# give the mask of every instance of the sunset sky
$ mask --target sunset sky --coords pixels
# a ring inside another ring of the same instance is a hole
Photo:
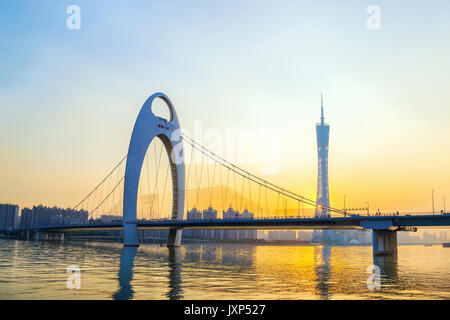
[[[165,92],[175,105],[182,127],[191,133],[199,122],[203,131],[214,130],[221,133],[243,130],[257,134],[267,131],[277,138],[278,170],[263,177],[314,200],[316,195],[317,163],[315,124],[320,120],[320,93],[324,95],[325,121],[330,125],[329,172],[331,205],[342,209],[344,193],[347,197],[347,206],[363,206],[367,200],[373,209],[431,211],[431,189],[435,190],[435,208],[441,210],[444,196],[450,209],[450,36],[450,1],[261,1],[126,1],[121,2],[76,0],[68,1],[24,1],[2,0],[0,15],[0,203],[17,203],[22,207],[36,204],[72,206],[90,190],[126,154],[135,119],[144,101],[154,92]],[[81,10],[81,30],[69,30],[66,26],[67,6],[77,4]],[[381,10],[380,29],[372,30],[366,27],[369,5],[377,5]],[[245,163],[241,166],[259,174],[260,164]]]

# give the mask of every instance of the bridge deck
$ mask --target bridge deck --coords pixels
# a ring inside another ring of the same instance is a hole
[[[425,215],[403,216],[358,216],[331,218],[296,218],[274,219],[235,219],[225,220],[221,219],[201,220],[142,220],[137,222],[139,229],[171,229],[175,228],[184,229],[334,229],[338,230],[355,229],[396,229],[404,227],[450,227],[450,214],[442,215]],[[53,232],[87,230],[115,230],[124,228],[121,222],[116,223],[94,224],[82,224],[41,226],[37,227],[17,228],[12,231],[38,231]]]

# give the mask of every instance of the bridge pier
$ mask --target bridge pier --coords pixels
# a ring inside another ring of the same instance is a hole
[[[26,232],[21,232],[21,236],[26,239],[29,240],[29,239],[33,239],[37,241],[42,240],[54,241],[61,240],[59,241],[64,241],[64,233],[51,233],[35,231],[24,231]]]
[[[388,255],[397,255],[397,230],[381,230],[373,229],[372,232],[373,256]]]
[[[180,247],[181,243],[182,235],[182,230],[180,229],[170,229],[168,239],[167,247]]]
[[[137,221],[134,222],[126,221],[123,226],[124,242],[124,246],[135,246],[135,247],[139,246],[138,238],[138,234]]]

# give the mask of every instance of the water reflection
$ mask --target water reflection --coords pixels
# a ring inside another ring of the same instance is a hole
[[[0,299],[190,299],[400,299],[449,299],[450,259],[448,248],[416,246],[399,246],[399,255],[373,257],[371,248],[360,246],[351,247],[329,246],[318,247],[306,246],[260,246],[237,244],[187,244],[180,248],[170,249],[154,245],[143,245],[138,248],[123,248],[121,244],[104,243],[68,242],[62,243],[6,240],[0,239]],[[80,266],[82,273],[82,290],[69,290],[66,286],[67,276],[66,267],[74,264]],[[373,264],[379,266],[381,274],[381,290],[371,290],[367,286],[367,268]]]
[[[131,283],[133,276],[133,270],[135,257],[136,255],[137,247],[131,247],[125,246],[122,251],[120,262],[120,267],[118,276],[119,284],[119,290],[113,295],[113,299],[118,300],[127,300],[132,299],[134,295],[134,291],[132,287]]]
[[[112,296],[114,300],[129,300],[134,298],[135,292],[131,283],[133,279],[135,259],[137,251],[137,247],[123,247],[120,263],[120,267],[118,275],[119,289]],[[180,248],[168,248],[168,254],[167,259],[169,270],[168,276],[169,290],[166,295],[166,297],[172,300],[178,300],[183,298],[182,294],[183,292],[181,284],[182,284],[181,271],[181,252]],[[158,258],[154,255],[150,255],[144,254],[144,259],[153,259]]]
[[[226,265],[235,266],[249,270],[250,267],[253,267],[255,257],[256,247],[251,245],[250,246],[242,245],[244,246],[224,245],[222,247],[221,258],[220,264]]]
[[[216,261],[217,257],[217,247],[215,246],[207,245],[203,245],[201,246],[202,250],[202,261],[210,261],[208,262]]]
[[[139,253],[139,267],[143,263],[147,265],[158,262],[167,266],[166,277],[168,285],[167,291],[162,295],[171,300],[184,299],[185,292],[182,281],[182,263],[189,273],[197,268],[209,274],[213,270],[220,269],[232,271],[231,277],[237,277],[247,274],[247,282],[254,278],[255,271],[256,246],[212,245],[196,245],[194,246],[186,246],[182,249],[178,248],[165,248],[161,250],[153,247],[143,248]],[[337,265],[332,261],[333,253],[333,246],[321,246],[312,248],[314,266],[312,270],[315,276],[313,290],[316,296],[322,299],[332,299],[338,289],[331,286],[337,282],[341,288],[341,282],[345,280],[355,283],[358,279],[346,279],[346,268],[342,269],[343,264]],[[135,299],[135,290],[132,285],[137,247],[124,247],[122,252],[118,277],[119,281],[119,289],[112,297],[117,300]],[[373,258],[373,263],[380,267],[382,286],[398,282],[397,271],[397,256],[381,256]],[[293,280],[296,275],[290,274],[296,270],[284,269],[283,275]],[[197,277],[200,282],[204,281],[201,274],[195,275],[191,273],[190,277]],[[140,271],[137,277],[146,278],[147,274]],[[309,250],[302,248],[299,253],[303,256]],[[306,275],[300,279],[304,280],[309,277]],[[216,282],[216,287],[220,287],[220,282]],[[150,288],[154,284],[148,283]],[[286,251],[290,248],[282,248]],[[307,263],[307,255],[306,259],[303,263]],[[139,286],[138,281],[135,285]],[[204,285],[210,286],[210,283]]]
[[[242,245],[238,246],[225,244],[221,245],[201,244],[199,245],[188,245],[184,246],[185,250],[183,261],[185,263],[204,263],[218,265],[229,265],[245,267],[251,267],[254,263],[256,252],[256,246],[250,246]]]
[[[315,247],[315,261],[316,265],[315,270],[316,278],[317,276],[316,290],[319,296],[323,299],[329,299],[331,295],[330,290],[331,268],[330,269],[331,246],[323,246],[321,247]]]
[[[169,252],[168,259],[169,273],[168,278],[169,276],[169,291],[167,297],[171,300],[178,300],[183,298],[182,294],[183,292],[181,284],[182,284],[181,269],[181,252],[180,248],[175,247],[173,248],[168,248]]]
[[[373,264],[380,268],[381,285],[390,285],[398,282],[398,260],[397,255],[388,255],[384,256],[373,256]]]

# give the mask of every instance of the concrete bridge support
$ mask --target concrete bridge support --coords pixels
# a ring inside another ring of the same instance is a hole
[[[64,233],[63,233],[41,232],[36,230],[37,231],[25,231],[20,233],[21,237],[27,239],[27,240],[32,239],[36,240],[37,241],[41,240],[56,241],[61,240],[59,241],[64,241]]]
[[[397,255],[397,230],[380,230],[372,229],[373,254],[374,256],[387,255]]]
[[[170,229],[168,239],[167,247],[180,247],[181,243],[182,235],[182,230],[180,229]]]
[[[48,240],[57,241],[64,241],[64,233],[49,233],[48,236]]]

